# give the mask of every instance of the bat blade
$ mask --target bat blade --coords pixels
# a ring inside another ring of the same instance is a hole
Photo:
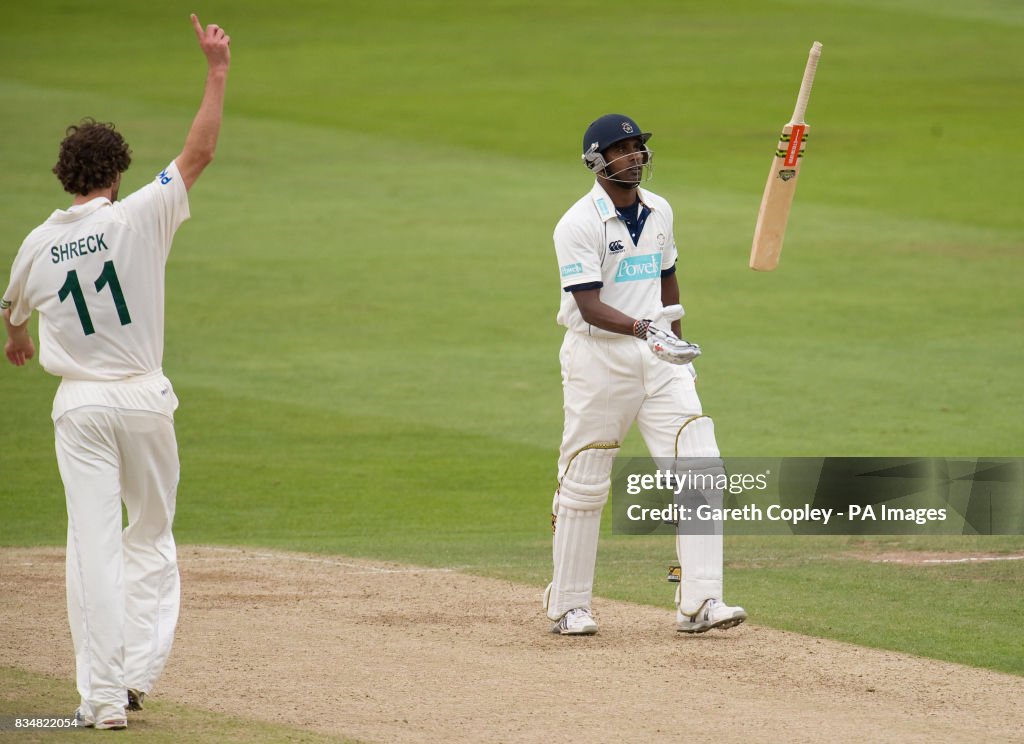
[[[810,51],[793,116],[783,129],[771,166],[759,209],[752,245],[749,263],[750,268],[760,271],[771,271],[777,267],[803,157],[810,129],[804,118],[822,45],[815,41]]]
[[[756,223],[749,264],[752,269],[760,271],[771,271],[777,267],[781,253],[785,232],[798,179],[802,158],[810,128],[807,124],[787,124],[784,128],[769,172]]]

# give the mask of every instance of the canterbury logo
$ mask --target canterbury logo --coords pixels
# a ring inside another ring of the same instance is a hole
[[[608,248],[609,252],[614,253],[620,252],[625,249],[622,241],[617,240],[609,243]]]

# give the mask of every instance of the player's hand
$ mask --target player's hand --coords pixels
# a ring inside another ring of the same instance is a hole
[[[651,326],[647,330],[646,342],[654,355],[660,359],[673,364],[682,365],[690,363],[702,353],[699,346],[678,338],[671,332]]]
[[[16,366],[23,366],[26,362],[34,357],[35,352],[35,348],[30,336],[26,332],[23,336],[21,334],[10,336],[5,344],[5,354],[10,363]]]
[[[226,70],[230,64],[230,38],[223,29],[215,24],[208,25],[204,30],[196,14],[191,14],[191,21],[201,49],[206,57],[210,68]]]

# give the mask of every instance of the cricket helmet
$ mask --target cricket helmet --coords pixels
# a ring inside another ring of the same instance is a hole
[[[582,155],[583,162],[592,171],[601,173],[608,165],[603,154],[610,146],[623,140],[639,137],[644,145],[646,164],[650,158],[650,152],[645,146],[652,134],[648,132],[643,132],[637,123],[630,117],[619,114],[607,114],[592,122],[587,128],[583,138]]]

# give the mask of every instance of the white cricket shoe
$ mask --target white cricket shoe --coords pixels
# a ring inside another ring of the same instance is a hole
[[[739,625],[747,619],[747,614],[742,607],[725,605],[722,601],[715,599],[707,599],[693,616],[688,616],[677,610],[677,631],[687,633],[702,633],[714,628],[727,629]]]
[[[122,730],[127,728],[127,719],[123,714],[119,715],[115,714],[106,717],[98,721],[89,713],[84,710],[83,707],[79,707],[75,713],[74,718],[78,727],[112,730]]]
[[[558,633],[564,635],[591,635],[597,633],[598,626],[589,609],[583,608],[575,608],[568,611],[552,628],[552,633]]]

